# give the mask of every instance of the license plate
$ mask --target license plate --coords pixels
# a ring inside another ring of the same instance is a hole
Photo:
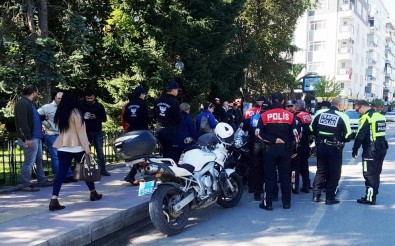
[[[156,181],[151,181],[147,182],[141,182],[139,183],[139,187],[138,196],[142,196],[152,194],[154,192],[155,182]]]

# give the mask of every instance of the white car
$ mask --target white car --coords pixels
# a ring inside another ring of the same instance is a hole
[[[391,121],[395,121],[395,112],[387,112],[386,114],[385,112],[385,117],[387,122]]]
[[[355,111],[357,110],[346,110],[344,113],[349,116],[350,121],[350,125],[352,132],[353,138],[354,138],[358,128],[358,123],[360,116],[358,112]]]

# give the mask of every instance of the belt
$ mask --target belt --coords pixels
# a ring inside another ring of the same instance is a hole
[[[319,140],[318,143],[323,143],[330,146],[340,147],[344,145],[342,142],[335,140],[333,141],[332,139],[332,141],[325,139],[321,140]]]

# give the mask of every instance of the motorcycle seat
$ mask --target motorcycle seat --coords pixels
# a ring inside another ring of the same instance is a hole
[[[177,164],[177,167],[186,169],[188,171],[191,173],[193,173],[195,169],[196,168],[192,165],[190,164]]]

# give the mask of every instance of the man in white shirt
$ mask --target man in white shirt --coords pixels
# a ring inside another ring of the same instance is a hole
[[[59,163],[58,156],[56,148],[52,147],[53,144],[57,138],[59,134],[58,127],[54,121],[54,117],[57,110],[58,105],[62,98],[63,92],[57,92],[53,98],[53,102],[44,105],[38,109],[38,113],[45,116],[45,120],[42,123],[45,129],[45,133],[44,137],[46,146],[49,154],[51,158],[53,173],[57,175],[59,168]],[[73,178],[73,173],[70,167],[65,179],[62,181],[65,183],[78,181]]]

